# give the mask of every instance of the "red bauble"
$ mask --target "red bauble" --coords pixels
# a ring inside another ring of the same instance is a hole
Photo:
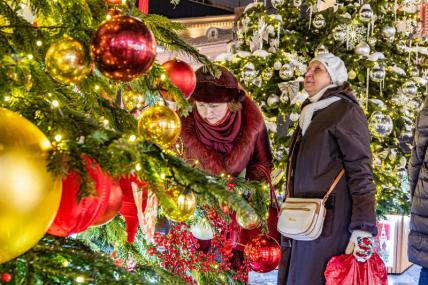
[[[3,282],[7,283],[11,281],[12,277],[13,276],[9,273],[3,273],[2,276],[2,282]]]
[[[249,261],[249,265],[252,270],[257,272],[262,273],[268,272],[274,270],[279,264],[281,257],[281,250],[279,245],[277,241],[271,237],[266,235],[259,235],[248,242],[245,247],[244,251],[244,255],[245,259]]]
[[[107,206],[104,212],[100,212],[92,225],[96,226],[105,224],[109,222],[114,218],[121,208],[122,204],[123,195],[122,192],[119,182],[118,182],[114,180],[111,185],[111,189],[108,201],[107,202]]]
[[[91,55],[95,62],[98,69],[106,76],[115,80],[130,81],[141,76],[150,68],[154,61],[156,54],[156,44],[155,39],[152,33],[140,19],[124,15],[119,15],[103,23],[98,29],[91,43]]]
[[[57,236],[65,237],[75,233],[79,233],[85,230],[92,225],[95,219],[100,212],[104,212],[108,204],[111,185],[111,180],[108,175],[103,172],[98,164],[93,160],[85,156],[83,159],[84,160],[86,169],[94,182],[96,196],[81,198],[83,199],[78,200],[78,195],[81,182],[80,176],[75,172],[70,172],[67,177],[63,180],[63,193],[61,199],[60,207],[53,223],[47,233]]]
[[[189,98],[195,89],[196,85],[196,77],[195,73],[190,65],[182,61],[175,59],[166,62],[162,65],[172,83],[182,91],[183,95],[187,98]],[[168,96],[166,92],[162,92],[164,97],[168,100],[172,100],[171,96]]]
[[[120,178],[120,184],[123,194],[122,206],[120,210],[120,214],[125,218],[127,235],[127,239],[129,243],[133,243],[138,229],[138,214],[133,193],[132,182],[136,184],[141,192],[142,196],[142,211],[144,211],[146,207],[148,194],[147,185],[144,181],[139,180],[134,176],[127,178]]]

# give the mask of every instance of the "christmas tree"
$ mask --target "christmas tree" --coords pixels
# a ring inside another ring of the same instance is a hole
[[[330,52],[342,58],[347,66],[349,81],[368,118],[372,139],[373,164],[377,191],[377,210],[380,215],[396,213],[404,214],[409,212],[409,198],[406,168],[411,146],[416,111],[423,100],[427,75],[426,64],[427,8],[426,3],[412,0],[394,1],[326,1],[276,0],[271,2],[275,9],[269,14],[261,2],[248,5],[238,21],[235,40],[229,45],[231,52],[220,55],[217,59],[232,68],[249,89],[252,95],[261,106],[270,127],[270,136],[273,144],[276,163],[277,185],[283,185],[285,179],[283,175],[287,160],[287,148],[293,130],[296,126],[299,116],[300,107],[305,98],[301,92],[306,63],[318,53]]]
[[[267,192],[265,186],[226,177],[213,177],[189,165],[180,159],[180,143],[175,144],[180,132],[180,120],[176,113],[162,104],[163,97],[176,101],[180,115],[185,115],[191,108],[185,97],[190,83],[173,82],[174,62],[164,66],[154,63],[157,45],[173,51],[186,53],[202,63],[214,74],[218,71],[207,59],[176,35],[184,26],[157,15],[146,15],[134,7],[133,1],[100,0],[30,1],[0,1],[0,133],[0,272],[3,282],[17,284],[105,284],[116,282],[123,284],[180,284],[184,282],[206,284],[234,284],[246,276],[230,269],[227,263],[228,248],[207,254],[197,250],[199,245],[189,230],[190,224],[195,227],[209,219],[217,224],[204,226],[214,237],[213,241],[220,249],[224,244],[228,217],[221,209],[239,210],[242,216],[264,221],[267,214]],[[166,233],[167,226],[156,220],[157,215],[170,218],[170,232]],[[115,216],[119,210],[122,216]]]

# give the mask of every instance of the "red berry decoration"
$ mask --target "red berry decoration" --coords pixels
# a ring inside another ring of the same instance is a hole
[[[7,283],[11,281],[12,277],[13,276],[9,273],[3,273],[2,276],[2,281]]]
[[[249,262],[249,266],[252,270],[260,273],[264,273],[269,272],[275,269],[278,265],[280,261],[281,255],[281,250],[279,245],[277,241],[273,238],[269,236],[265,235],[259,235],[248,242],[245,247],[244,252],[244,257]]]
[[[122,200],[123,196],[122,191],[120,185],[118,181],[112,181],[110,194],[107,202],[107,206],[105,210],[102,212],[100,212],[93,223],[94,226],[103,225],[111,221],[118,213],[121,208],[122,204]]]
[[[190,65],[182,61],[175,59],[173,59],[166,62],[162,65],[166,72],[170,80],[176,87],[180,89],[185,97],[189,98],[195,89],[196,85],[196,77],[195,73]],[[168,96],[167,92],[162,92],[165,99],[169,100],[173,100],[172,96]]]
[[[78,197],[81,181],[81,177],[75,172],[70,172],[67,177],[63,180],[63,193],[61,199],[60,206],[54,221],[48,231],[48,233],[56,236],[65,237],[75,233],[79,233],[85,231],[88,227],[92,225],[95,219],[100,212],[104,212],[108,203],[111,187],[111,180],[109,176],[103,172],[99,165],[92,159],[86,156],[83,159],[85,163],[86,170],[94,182],[95,188],[95,196],[85,197],[79,200]]]
[[[154,36],[144,23],[140,19],[124,15],[117,15],[110,20],[104,22],[98,29],[92,41],[91,48],[91,55],[95,62],[97,67],[103,74],[112,79],[124,81],[130,81],[141,76],[150,68],[154,61],[156,53],[156,44]]]

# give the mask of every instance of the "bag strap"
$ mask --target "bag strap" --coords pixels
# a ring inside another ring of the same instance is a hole
[[[273,187],[271,178],[270,173],[270,172],[266,166],[261,164],[258,165],[258,166],[260,170],[264,175],[270,189],[270,195],[271,205],[274,200],[276,206],[277,212],[279,212],[278,207],[279,206],[276,194]]]
[[[325,204],[325,203],[329,197],[332,192],[333,191],[340,180],[344,175],[345,173],[345,169],[344,171],[343,167],[335,179],[327,192],[323,198],[323,204]]]

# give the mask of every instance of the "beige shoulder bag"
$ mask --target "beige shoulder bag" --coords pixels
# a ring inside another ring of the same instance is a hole
[[[284,236],[296,240],[305,241],[309,241],[317,239],[321,235],[326,212],[325,204],[331,193],[345,173],[343,168],[333,182],[326,194],[322,199],[316,198],[293,198],[287,197],[281,207],[278,219],[277,228],[280,233]]]

